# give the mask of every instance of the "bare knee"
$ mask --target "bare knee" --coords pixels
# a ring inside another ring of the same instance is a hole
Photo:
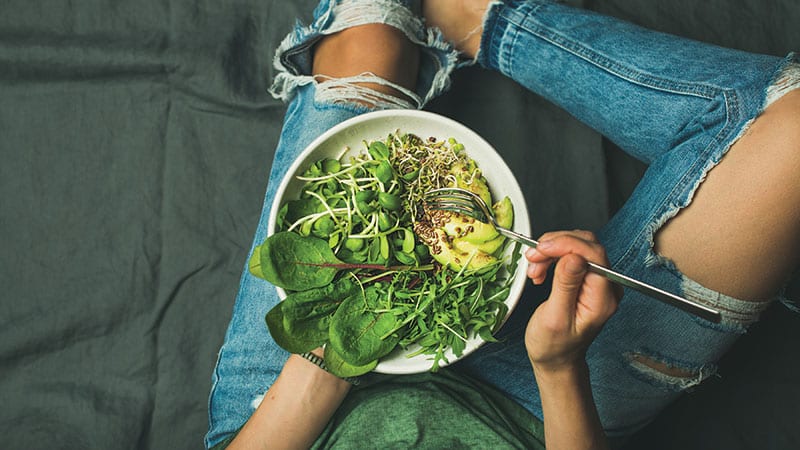
[[[372,107],[408,107],[409,102],[413,103],[418,102],[413,91],[415,87],[419,63],[419,49],[400,31],[393,27],[381,24],[369,24],[349,28],[325,37],[315,46],[314,51],[312,72],[316,80],[321,83],[323,95],[340,100],[351,101]],[[392,103],[396,98],[400,103]]]
[[[720,163],[709,172],[706,179],[697,190],[691,204],[664,225],[655,236],[656,251],[674,262],[683,273],[704,286],[732,297],[751,300],[764,300],[774,297],[797,265],[800,252],[800,185],[800,124],[800,89],[788,93],[768,107],[751,125],[748,130],[730,149]]]

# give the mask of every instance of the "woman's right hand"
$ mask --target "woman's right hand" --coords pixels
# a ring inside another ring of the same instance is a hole
[[[556,263],[551,294],[534,312],[527,327],[525,341],[529,357],[535,370],[552,372],[564,369],[570,370],[585,364],[585,351],[615,310],[622,293],[620,288],[602,276],[588,271],[587,261],[608,266],[605,250],[592,233],[585,231],[563,231],[548,233],[540,237],[537,249],[529,249],[525,255],[529,262],[528,275],[536,284],[543,282],[550,266]]]

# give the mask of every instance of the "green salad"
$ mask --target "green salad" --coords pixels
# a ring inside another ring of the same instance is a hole
[[[399,347],[410,357],[421,354],[431,355],[431,371],[437,370],[442,362],[447,362],[446,350],[460,357],[469,339],[477,335],[485,341],[494,341],[493,335],[507,312],[506,300],[519,254],[518,245],[509,254],[506,247],[511,244],[491,226],[454,213],[427,209],[424,200],[425,193],[439,187],[461,187],[479,194],[493,209],[500,225],[509,226],[513,223],[513,208],[508,197],[493,202],[486,180],[475,162],[467,156],[464,146],[454,140],[423,139],[413,134],[392,133],[385,140],[365,141],[363,151],[354,156],[318,160],[297,178],[305,183],[298,199],[288,201],[279,209],[277,231],[256,248],[249,263],[251,273],[287,290],[287,297],[266,314],[267,326],[276,343],[291,353],[302,353],[324,345],[326,364],[334,374],[344,377],[361,375],[377,367],[378,361]]]

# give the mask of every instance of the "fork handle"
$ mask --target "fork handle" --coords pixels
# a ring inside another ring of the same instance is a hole
[[[721,319],[719,311],[668,292],[632,278],[601,265],[590,262],[588,262],[589,270],[594,273],[599,274],[614,282],[626,287],[636,290],[653,298],[715,323],[719,323]],[[528,237],[504,228],[496,227],[498,232],[505,236],[534,248],[538,247],[538,242]]]

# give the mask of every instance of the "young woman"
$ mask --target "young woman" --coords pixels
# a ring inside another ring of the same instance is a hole
[[[502,344],[488,345],[436,377],[409,384],[406,377],[392,378],[356,391],[308,361],[279,349],[269,336],[262,318],[278,299],[273,287],[245,272],[229,329],[213,378],[207,446],[228,444],[240,428],[231,446],[288,447],[326,446],[369,435],[375,445],[392,441],[420,445],[421,436],[465,443],[470,429],[490,433],[510,446],[529,447],[543,443],[537,420],[544,419],[548,448],[588,448],[605,445],[603,434],[624,437],[643,426],[680,393],[711,375],[719,358],[774,299],[781,299],[782,286],[796,266],[800,247],[800,184],[797,179],[800,163],[800,66],[792,54],[784,59],[725,49],[646,30],[615,19],[547,1],[427,1],[413,11],[405,1],[322,1],[310,27],[300,27],[284,41],[276,61],[282,69],[273,86],[274,95],[290,101],[255,242],[263,242],[271,198],[290,163],[311,140],[335,124],[366,111],[383,108],[419,108],[447,88],[450,70],[471,62],[498,71],[557,104],[651,166],[627,203],[596,236],[582,232],[550,233],[540,238],[551,246],[528,252],[530,279],[541,284],[550,265],[558,259],[552,295],[535,311],[529,327]],[[636,292],[626,292],[615,315],[603,326],[616,305],[609,283],[584,271],[586,260],[610,264],[623,272],[722,311],[722,323],[714,324],[644,298]],[[460,398],[469,418],[460,436],[445,412]],[[434,408],[396,403],[421,389],[440,402]],[[470,402],[469,391],[479,391],[503,420],[492,422],[477,400]],[[469,388],[457,395],[430,395],[452,391],[457,384]],[[391,385],[403,385],[403,395],[390,396]],[[380,423],[374,412],[384,410],[389,420]],[[387,431],[391,419],[405,426]],[[388,413],[402,408],[403,420]],[[443,422],[451,428],[432,430]]]

